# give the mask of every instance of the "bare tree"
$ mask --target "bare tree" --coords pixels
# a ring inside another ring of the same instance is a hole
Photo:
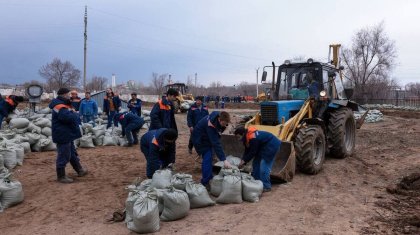
[[[167,74],[163,74],[159,75],[158,73],[152,73],[152,86],[154,89],[156,93],[160,95],[164,93],[164,88],[166,77],[169,75]]]
[[[62,87],[75,87],[79,83],[80,77],[80,70],[76,69],[75,66],[68,61],[62,62],[59,58],[54,58],[52,62],[42,66],[39,70],[39,75],[46,79],[46,85],[49,90],[56,90]]]
[[[409,83],[405,86],[405,90],[409,93],[409,95],[413,96],[420,97],[420,83],[418,82],[414,83]]]
[[[107,86],[108,78],[100,76],[98,76],[94,75],[91,80],[91,81],[87,83],[86,88],[86,90],[93,91],[98,91],[105,90]]]
[[[396,64],[397,52],[394,41],[389,38],[385,32],[384,23],[382,22],[370,28],[369,27],[359,30],[353,38],[351,48],[343,48],[342,53],[342,60],[347,68],[345,75],[353,84],[355,87],[355,97],[358,98],[366,97],[369,83],[375,79],[383,81],[389,80],[389,75]]]

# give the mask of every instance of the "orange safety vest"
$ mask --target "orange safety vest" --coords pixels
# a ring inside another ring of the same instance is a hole
[[[5,101],[12,106],[15,106],[15,102],[9,97],[11,96],[6,96],[6,97]]]
[[[55,106],[54,106],[53,110],[58,113],[62,108],[72,109],[71,108],[71,106],[63,104],[59,104]]]
[[[152,143],[159,147],[159,146],[158,142],[155,137],[152,139]]]
[[[158,101],[159,105],[159,108],[162,110],[171,110],[171,106],[170,105],[166,105],[162,103],[162,100],[160,100]]]
[[[249,144],[250,140],[256,138],[256,133],[258,130],[254,127],[250,127],[249,126],[248,131],[246,135],[246,146],[249,147]]]

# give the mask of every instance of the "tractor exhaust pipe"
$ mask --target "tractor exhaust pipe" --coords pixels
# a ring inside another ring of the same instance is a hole
[[[274,92],[275,88],[274,89],[275,77],[275,64],[273,60],[272,65],[273,69],[272,80],[271,95],[271,100],[275,100]]]

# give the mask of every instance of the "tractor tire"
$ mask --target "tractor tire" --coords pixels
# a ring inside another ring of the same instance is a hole
[[[301,172],[308,174],[317,174],[322,168],[323,164],[325,160],[326,144],[326,140],[324,132],[322,127],[315,125],[309,125],[308,127],[300,129],[294,142],[296,156],[297,166]]]
[[[329,123],[327,129],[327,135],[329,146],[329,154],[331,157],[338,158],[342,159],[352,155],[355,149],[355,144],[356,124],[352,110],[348,108],[344,107],[330,113]]]

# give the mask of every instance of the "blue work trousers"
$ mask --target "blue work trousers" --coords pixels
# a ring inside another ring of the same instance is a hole
[[[125,133],[128,143],[132,144],[134,143],[138,143],[138,134],[142,125],[139,126],[137,123],[129,123],[125,129]]]
[[[118,121],[114,120],[115,113],[116,114],[119,112],[115,111],[110,111],[108,114],[108,116],[107,129],[112,126],[112,123],[114,123],[114,126],[117,127],[118,127]]]
[[[274,157],[269,161],[268,161],[264,159],[260,157],[262,156],[256,156],[253,161],[253,167],[252,176],[257,180],[261,180],[263,183],[263,188],[266,189],[271,189],[271,184],[270,177],[271,169],[273,165],[274,161]]]
[[[1,113],[0,116],[0,130],[2,126],[2,124],[4,117]]]
[[[67,163],[70,162],[70,163],[75,169],[75,170],[80,167],[80,160],[79,158],[76,150],[73,141],[70,142],[62,144],[56,144],[57,148],[57,152],[56,167],[59,168],[65,168]]]
[[[212,168],[213,168],[212,163],[212,149],[207,150],[202,156],[202,176],[201,183],[206,186],[213,177]]]
[[[143,141],[140,145],[141,152],[143,153],[145,157],[147,162],[146,167],[146,175],[148,179],[152,179],[154,172],[160,169],[167,167],[170,163],[168,159],[161,158],[154,155],[149,152],[150,151],[149,147],[149,143],[143,143]]]

